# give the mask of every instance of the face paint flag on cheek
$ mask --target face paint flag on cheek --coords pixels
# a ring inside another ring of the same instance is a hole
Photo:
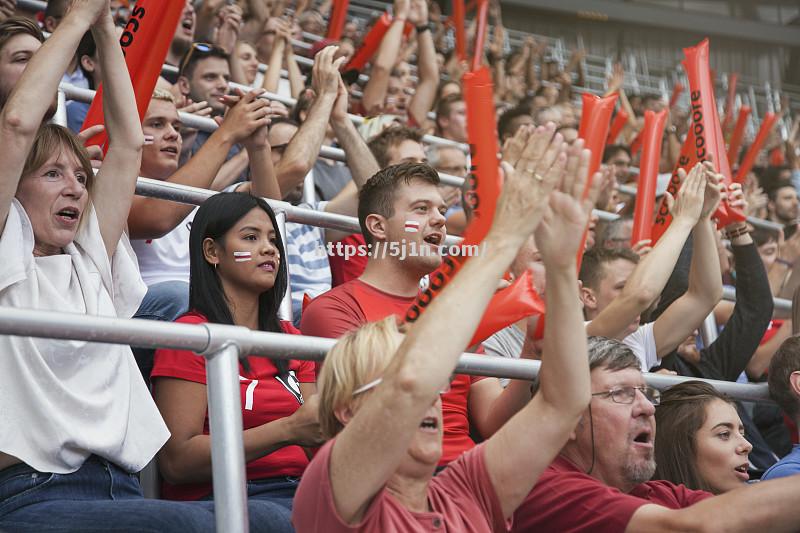
[[[418,221],[408,220],[406,221],[405,222],[405,231],[411,233],[415,233],[419,232],[420,224]]]
[[[251,252],[241,251],[234,251],[233,254],[235,262],[246,262],[252,260],[252,256]]]

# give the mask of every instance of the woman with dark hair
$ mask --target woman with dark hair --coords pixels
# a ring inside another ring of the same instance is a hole
[[[280,256],[283,246],[274,214],[265,200],[243,193],[220,193],[207,200],[196,212],[190,235],[190,311],[178,319],[179,323],[196,324],[209,322],[243,326],[255,330],[294,334],[300,333],[289,323],[278,319],[278,309],[287,287],[287,266]],[[301,361],[274,361],[261,357],[249,357],[239,370],[243,412],[244,439],[251,528],[273,532],[291,531],[290,516],[294,491],[309,461],[301,446],[314,446],[321,443],[317,420],[316,401],[309,401],[316,392],[313,363]],[[152,374],[155,400],[172,434],[159,455],[159,467],[165,480],[161,496],[170,499],[187,500],[210,499],[212,489],[211,443],[208,424],[205,359],[189,350],[157,350]]]
[[[739,417],[733,400],[705,382],[689,381],[675,386],[663,392],[655,413],[657,432],[655,442],[656,471],[653,479],[666,480],[696,490],[702,490],[719,494],[738,488],[748,481],[749,454],[753,447],[744,435],[744,425]]]

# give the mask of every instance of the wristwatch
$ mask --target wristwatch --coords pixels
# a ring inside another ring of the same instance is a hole
[[[426,31],[432,31],[432,24],[431,22],[421,25],[415,27],[417,34],[420,34]]]

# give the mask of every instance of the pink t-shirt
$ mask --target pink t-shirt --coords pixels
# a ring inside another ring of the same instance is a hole
[[[334,438],[323,446],[306,469],[293,502],[293,523],[298,533],[319,533],[360,532],[369,533],[444,532],[463,533],[508,532],[511,522],[503,517],[501,506],[485,466],[483,445],[478,445],[462,455],[438,475],[431,480],[428,486],[428,501],[433,511],[420,513],[410,511],[384,489],[375,496],[360,523],[352,526],[346,524],[337,513],[329,480],[329,464]]]

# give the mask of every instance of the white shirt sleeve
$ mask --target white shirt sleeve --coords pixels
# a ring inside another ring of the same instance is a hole
[[[642,371],[647,372],[651,368],[659,364],[660,358],[658,357],[654,335],[653,328],[654,323],[648,323],[640,327],[633,333],[624,338],[622,342],[630,347],[642,364]]]

